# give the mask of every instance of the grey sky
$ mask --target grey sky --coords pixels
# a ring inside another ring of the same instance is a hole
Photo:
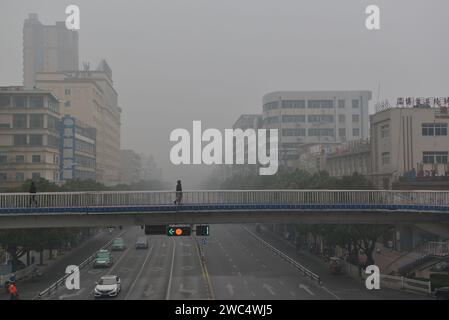
[[[36,12],[44,25],[65,20],[65,6],[76,3],[81,9],[80,61],[90,61],[96,64],[102,57],[107,60],[113,71],[113,78],[122,110],[122,147],[154,155],[167,181],[182,178],[186,189],[194,187],[204,178],[204,170],[190,166],[176,167],[169,164],[170,130],[181,127],[191,130],[193,120],[202,120],[205,127],[229,128],[241,113],[261,113],[262,96],[270,91],[283,90],[341,90],[364,89],[372,90],[375,99],[379,80],[381,84],[381,98],[389,98],[392,104],[396,96],[449,96],[449,1],[375,0],[308,1],[290,0],[169,0],[149,1],[73,0],[69,1],[51,0],[0,0],[0,85],[22,84],[22,22],[30,12]],[[372,32],[365,28],[365,6],[375,4],[381,8],[381,30]]]

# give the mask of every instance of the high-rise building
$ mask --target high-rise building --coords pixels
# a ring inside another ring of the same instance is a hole
[[[50,90],[26,90],[22,87],[0,87],[0,189],[6,189],[20,186],[25,180],[43,178],[55,183],[60,182],[60,128],[59,102]]]
[[[36,74],[36,86],[43,89],[50,90],[58,97],[61,102],[61,114],[73,116],[88,126],[96,128],[96,177],[98,181],[107,185],[113,185],[119,183],[120,158],[120,120],[121,110],[118,106],[117,93],[113,87],[112,72],[106,61],[102,60],[97,69],[98,70],[90,70],[86,67],[84,71],[49,72]]]
[[[79,68],[78,47],[78,32],[66,29],[65,22],[58,22],[54,25],[43,25],[39,20],[37,14],[31,13],[24,22],[23,31],[23,83],[25,87],[29,89],[33,88],[35,84],[34,77],[37,72],[54,72],[68,70],[76,70]]]
[[[279,164],[288,167],[295,167],[299,165],[300,157],[300,147],[307,146],[320,145],[322,149],[349,140],[366,139],[369,135],[369,116],[368,103],[371,98],[371,91],[281,91],[266,94],[263,98],[263,127],[269,129],[279,129]]]

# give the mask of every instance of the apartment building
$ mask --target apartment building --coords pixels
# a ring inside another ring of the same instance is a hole
[[[5,189],[17,187],[27,180],[41,177],[55,183],[60,183],[60,132],[61,126],[60,122],[59,103],[55,95],[50,90],[27,90],[22,87],[0,87],[0,189]]]

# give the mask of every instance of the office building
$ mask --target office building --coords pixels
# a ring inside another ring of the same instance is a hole
[[[298,167],[300,163],[300,147],[304,145],[320,145],[324,148],[349,140],[366,139],[369,135],[369,115],[368,104],[371,98],[371,91],[280,91],[266,94],[263,98],[263,127],[269,129],[279,129],[279,164],[288,167]]]
[[[386,109],[370,116],[371,132],[372,174],[373,181],[379,188],[390,189],[393,183],[397,181],[399,177],[409,175],[417,178],[445,176],[449,174],[448,160],[449,146],[448,134],[449,116],[447,108],[431,107],[414,107],[399,107]]]
[[[119,184],[120,157],[120,129],[121,125],[120,120],[121,110],[118,106],[117,97],[117,93],[113,87],[112,72],[106,61],[102,60],[96,70],[89,70],[88,64],[83,71],[49,72],[36,74],[36,86],[43,89],[50,90],[61,100],[61,114],[74,116],[74,117],[90,127],[96,128],[96,175],[97,181],[109,185]]]

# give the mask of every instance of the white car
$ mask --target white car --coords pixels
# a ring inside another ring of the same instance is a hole
[[[95,298],[106,297],[114,297],[118,295],[120,293],[121,289],[121,283],[120,278],[119,276],[111,275],[107,275],[100,278],[99,282],[97,282],[95,287],[94,290],[94,294]]]

